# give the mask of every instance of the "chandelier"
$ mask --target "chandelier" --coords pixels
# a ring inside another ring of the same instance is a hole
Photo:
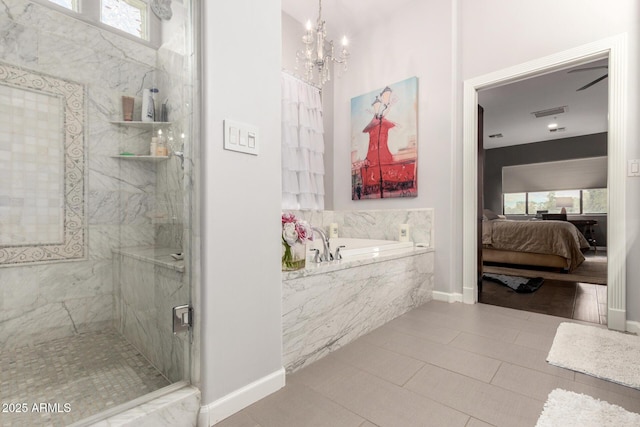
[[[302,37],[303,49],[297,51],[296,58],[296,70],[301,61],[304,69],[304,79],[312,83],[317,76],[317,83],[321,86],[330,80],[330,63],[337,63],[342,65],[345,72],[347,69],[347,62],[349,55],[347,48],[348,41],[345,35],[342,39],[340,51],[337,57],[334,50],[334,42],[326,40],[326,36],[325,21],[321,18],[322,8],[322,0],[319,0],[319,11],[315,29],[312,28],[312,24],[309,19],[306,24],[306,31]]]

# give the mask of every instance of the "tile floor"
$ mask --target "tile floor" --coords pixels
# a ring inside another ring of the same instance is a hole
[[[85,333],[32,346],[0,351],[0,402],[4,405],[0,410],[0,427],[14,427],[65,426],[168,385],[168,381],[130,344],[114,330]],[[41,412],[34,411],[34,403],[39,409],[41,403],[53,404]],[[17,413],[15,404],[26,405],[27,413]]]
[[[640,413],[640,391],[546,364],[545,360],[552,343],[557,326],[567,319],[484,304],[466,305],[459,303],[450,304],[432,301],[392,321],[309,366],[287,377],[287,386],[220,423],[216,427],[305,427],[309,426],[354,427],[390,426],[394,427],[429,426],[455,426],[478,427],[490,425],[516,427],[534,426],[549,394],[555,387],[586,394],[621,406],[631,411]]]

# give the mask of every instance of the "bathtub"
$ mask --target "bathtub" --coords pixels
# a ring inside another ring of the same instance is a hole
[[[305,269],[282,273],[283,318],[283,363],[288,373],[294,372],[404,313],[432,299],[433,290],[434,248],[410,242],[365,239],[335,238],[330,240],[331,251],[344,244],[342,260],[317,263],[312,261],[316,253],[310,249],[318,248],[322,253],[322,243],[319,238],[307,244],[308,256]]]
[[[331,253],[335,254],[336,249],[341,246],[345,247],[340,249],[340,253],[344,259],[360,256],[369,256],[374,257],[384,255],[388,251],[409,250],[413,250],[414,246],[414,242],[402,242],[390,240],[381,240],[357,238],[330,238],[330,245]],[[322,240],[316,236],[315,240],[307,244],[307,262],[313,262],[315,255],[314,249],[319,249],[321,255],[323,251]]]

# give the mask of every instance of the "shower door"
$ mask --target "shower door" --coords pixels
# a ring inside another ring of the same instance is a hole
[[[191,382],[191,349],[193,334],[189,328],[173,333],[174,307],[192,305],[193,258],[192,245],[193,150],[197,139],[194,105],[196,61],[193,1],[171,2],[171,14],[155,15],[148,1],[38,0],[8,0],[0,13],[0,28],[6,29],[0,44],[0,171],[4,177],[0,189],[0,400],[0,425],[67,425],[113,414],[152,392],[171,389],[166,386]],[[147,23],[139,28],[156,31],[153,39],[140,39],[115,24],[120,20]],[[142,102],[145,89],[154,89],[155,120],[142,121]],[[111,7],[111,21],[98,25],[85,14],[98,4]],[[150,153],[152,139],[161,139],[168,152]],[[123,101],[133,99],[133,116],[124,118]]]

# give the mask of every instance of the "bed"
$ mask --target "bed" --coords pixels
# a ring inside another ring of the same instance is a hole
[[[570,222],[549,220],[517,221],[499,218],[490,220],[483,220],[482,230],[483,262],[560,268],[568,272],[575,270],[585,259],[582,251],[589,248],[589,244],[580,231]]]

